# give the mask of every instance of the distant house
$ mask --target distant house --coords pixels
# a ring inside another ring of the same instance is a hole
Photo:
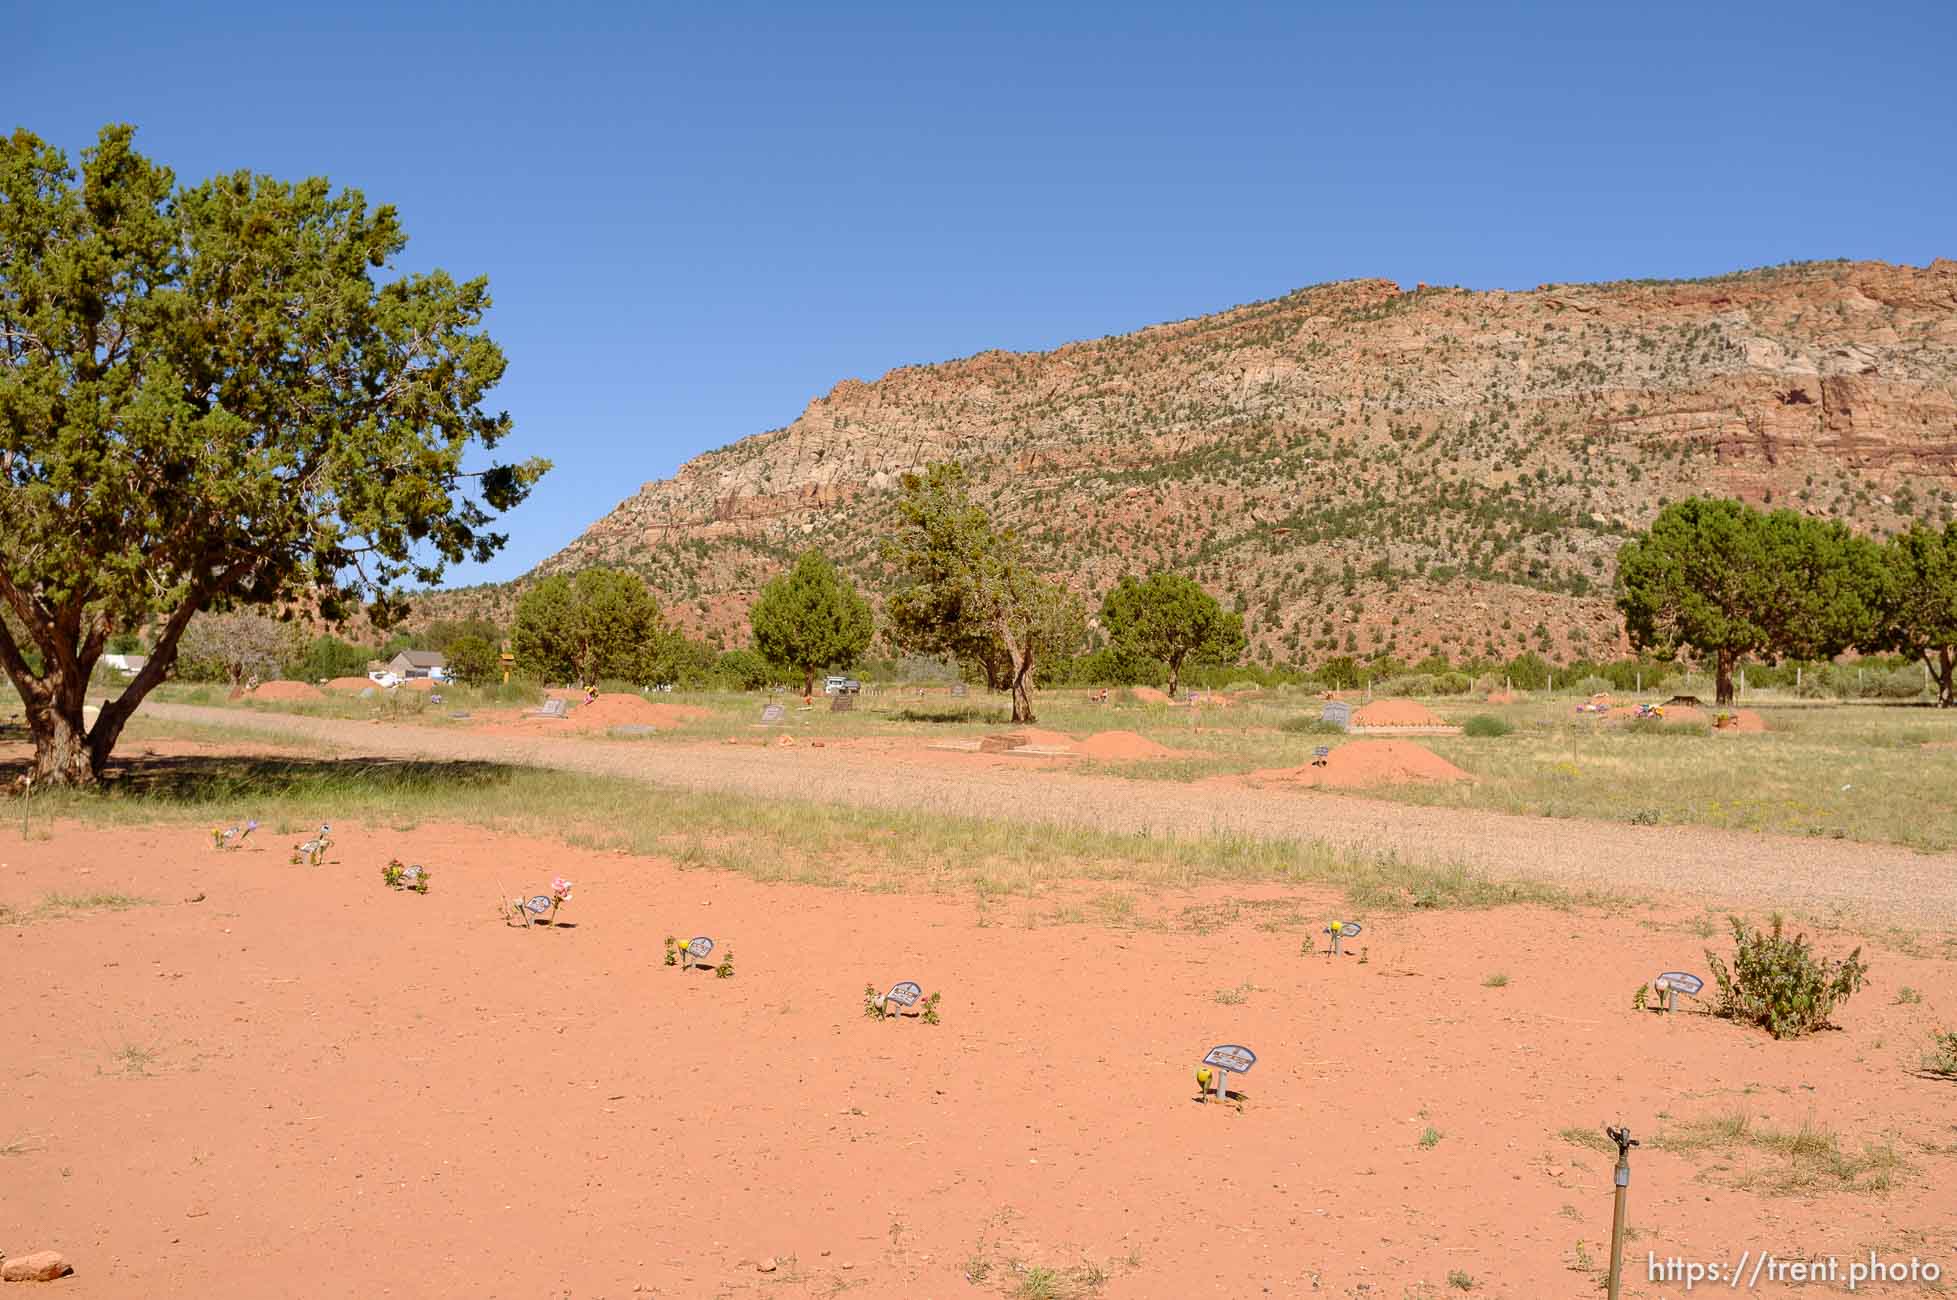
[[[105,654],[100,661],[106,666],[130,676],[140,673],[147,661],[147,656],[139,654]]]
[[[439,652],[415,650],[403,650],[386,663],[385,668],[403,680],[409,680],[443,675],[446,663],[445,656]]]

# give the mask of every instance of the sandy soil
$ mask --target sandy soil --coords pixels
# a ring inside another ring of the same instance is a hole
[[[350,676],[334,678],[325,683],[324,689],[330,691],[356,693],[371,688],[378,691],[378,687],[372,680],[365,677]]]
[[[512,737],[409,725],[399,726],[146,702],[145,715],[327,741],[350,753],[522,763],[654,781],[678,788],[907,808],[1156,834],[1176,825],[1276,839],[1308,838],[1419,862],[1458,863],[1512,877],[1640,893],[1694,894],[1820,914],[1843,912],[1911,924],[1957,928],[1957,854],[1691,826],[1634,826],[1624,822],[1523,816],[1468,809],[1421,807],[1348,795],[1150,783],[1142,793],[1131,780],[1055,770],[1056,765],[1013,756],[988,765],[955,753],[911,764],[899,754],[797,745],[780,749],[733,745],[627,745],[538,732]]]
[[[1440,727],[1448,725],[1445,720],[1417,700],[1407,699],[1381,699],[1365,705],[1354,711],[1351,720],[1354,725],[1368,727]]]
[[[1276,783],[1312,787],[1358,789],[1420,781],[1463,781],[1473,779],[1465,771],[1424,747],[1405,740],[1353,740],[1331,747],[1323,763],[1315,762],[1293,768],[1257,770],[1240,778],[1222,778],[1219,783],[1261,785]]]
[[[1873,983],[1843,1013],[1841,1031],[1787,1044],[1701,1016],[1632,1013],[1628,993],[1660,968],[1704,968],[1685,916],[1529,911],[1367,916],[1362,960],[1299,954],[1330,909],[1279,890],[1142,899],[1143,929],[1028,924],[1064,895],[997,905],[983,920],[967,899],[827,891],[435,825],[407,833],[347,824],[326,867],[289,867],[278,835],[253,850],[214,854],[195,828],[86,831],[0,848],[0,902],[23,910],[48,891],[128,890],[159,902],[3,927],[0,1249],[62,1249],[78,1271],[49,1295],[248,1297],[1000,1296],[1021,1285],[1014,1265],[1104,1270],[1106,1298],[1193,1296],[1442,1297],[1456,1269],[1483,1295],[1521,1300],[1596,1293],[1575,1252],[1602,1259],[1611,1215],[1610,1159],[1558,1137],[1560,1129],[1626,1121],[1641,1136],[1737,1108],[1782,1129],[1819,1115],[1856,1152],[1862,1139],[1891,1142],[1909,1165],[1889,1194],[1772,1198],[1731,1185],[1766,1157],[1639,1151],[1633,1188],[1634,1251],[1730,1259],[1746,1248],[1848,1254],[1873,1244],[1951,1262],[1951,1088],[1911,1074],[1927,1025],[1957,1010],[1957,963],[1879,951]],[[578,883],[559,929],[526,933],[497,923],[493,901],[562,873]],[[860,990],[906,977],[945,994],[942,1026],[865,1020]],[[1194,1101],[1193,1066],[1221,1041],[1257,1050],[1240,1109]],[[661,966],[665,934],[707,933],[737,953],[732,981]],[[389,893],[377,878],[389,855],[433,868],[428,896]],[[1626,1295],[1677,1297],[1629,1268]]]
[[[1169,695],[1157,688],[1142,686],[1130,687],[1131,694],[1137,702],[1145,704],[1167,704],[1171,702]]]
[[[319,688],[305,682],[282,680],[266,681],[245,694],[248,699],[273,701],[298,701],[323,699],[325,694]]]
[[[1073,745],[1073,752],[1082,756],[1104,760],[1125,760],[1154,758],[1175,756],[1178,752],[1131,731],[1117,730],[1096,733]]]

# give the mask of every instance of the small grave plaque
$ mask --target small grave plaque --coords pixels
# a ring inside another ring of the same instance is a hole
[[[524,906],[527,911],[539,916],[543,915],[551,910],[553,900],[547,895],[537,895],[530,898],[525,902]]]
[[[684,949],[684,958],[683,967],[690,967],[704,961],[714,948],[714,942],[711,938],[700,936],[692,938]]]
[[[448,717],[453,720],[467,720],[471,718],[471,713],[465,709],[449,712]]]
[[[961,682],[952,684],[950,691],[950,696],[961,698],[967,696],[967,688],[965,684]]]
[[[907,980],[895,984],[886,995],[884,1000],[887,1014],[892,1002],[901,1007],[912,1007],[919,1001],[922,992],[919,983]]]
[[[1228,1090],[1227,1079],[1230,1073],[1248,1073],[1257,1061],[1256,1053],[1243,1045],[1226,1044],[1213,1047],[1204,1057],[1202,1063],[1216,1070],[1216,1097],[1218,1101],[1226,1101]]]
[[[1703,987],[1703,980],[1693,974],[1682,972],[1664,972],[1653,981],[1653,987],[1664,995],[1664,1009],[1668,1012],[1675,1010],[1675,996],[1679,993],[1695,997]]]
[[[1327,766],[1330,750],[1330,746],[1316,746],[1313,751],[1312,766]]]
[[[785,718],[785,706],[779,703],[771,703],[764,706],[761,715],[761,724],[770,725],[781,723]]]
[[[831,698],[830,710],[834,712],[853,711],[855,700],[854,695],[844,692],[840,692]]]
[[[1322,708],[1321,721],[1334,724],[1342,728],[1349,728],[1351,722],[1352,706],[1345,701],[1327,701]]]
[[[1341,945],[1344,938],[1354,937],[1361,933],[1362,927],[1359,923],[1347,922],[1335,922],[1324,931],[1331,937],[1331,953],[1338,956],[1342,950]]]

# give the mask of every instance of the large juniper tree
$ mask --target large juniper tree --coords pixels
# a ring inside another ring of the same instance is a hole
[[[804,679],[804,696],[812,693],[815,674],[826,669],[847,669],[867,651],[873,635],[873,617],[870,605],[822,553],[812,550],[800,556],[794,566],[762,587],[749,611],[755,647],[770,663],[799,672]]]
[[[1160,660],[1168,669],[1169,694],[1175,694],[1184,664],[1225,664],[1238,662],[1247,646],[1242,615],[1224,609],[1219,602],[1192,579],[1173,573],[1154,573],[1142,580],[1125,574],[1108,593],[1101,607],[1101,621],[1116,644],[1146,658]]]
[[[291,183],[239,171],[180,189],[171,172],[134,151],[132,127],[110,126],[74,168],[64,154],[24,130],[0,141],[0,607],[0,662],[22,698],[35,747],[35,779],[80,785],[97,779],[133,709],[170,670],[188,620],[202,608],[304,608],[335,619],[369,596],[381,622],[397,611],[387,593],[399,582],[435,583],[448,562],[489,557],[505,540],[486,525],[523,498],[546,464],[463,466],[471,447],[494,448],[511,422],[478,406],[505,368],[503,353],[479,328],[490,301],[486,280],[456,281],[443,272],[380,278],[407,241],[394,211],[318,178]],[[82,707],[91,672],[111,637],[147,626],[154,636],[147,664],[85,728]]]

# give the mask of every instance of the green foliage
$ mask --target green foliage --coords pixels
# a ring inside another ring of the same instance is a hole
[[[1840,960],[1816,960],[1805,936],[1784,938],[1782,916],[1772,916],[1769,930],[1754,929],[1736,916],[1730,918],[1736,949],[1731,969],[1709,949],[1706,954],[1718,991],[1717,1015],[1766,1028],[1774,1038],[1796,1037],[1826,1027],[1834,1009],[1862,987],[1869,967],[1860,961],[1860,947]]]
[[[1509,735],[1513,730],[1512,725],[1498,716],[1487,714],[1477,714],[1467,719],[1463,725],[1463,734],[1469,737],[1482,738],[1497,738]]]
[[[494,644],[480,635],[470,633],[458,637],[450,642],[446,650],[446,667],[448,674],[457,681],[469,686],[481,686],[495,681],[499,675],[499,652]]]
[[[594,684],[606,678],[646,683],[666,664],[663,644],[668,637],[657,601],[635,574],[596,566],[579,572],[574,579],[560,574],[543,579],[524,592],[517,605],[510,646],[519,670],[538,680]]]
[[[1651,990],[1649,984],[1640,984],[1634,994],[1632,1001],[1632,1010],[1637,1011],[1643,1011],[1648,1009]]]
[[[300,658],[287,666],[287,675],[297,680],[313,682],[343,677],[364,676],[373,653],[369,648],[350,643],[333,634],[323,634],[308,642]]]
[[[451,654],[454,644],[466,638],[477,638],[493,647],[500,645],[503,638],[502,630],[493,622],[482,618],[442,619],[431,622],[425,630],[413,639],[415,648]]]
[[[864,991],[864,1015],[868,1018],[880,1021],[886,1019],[889,1014],[884,997],[873,984],[866,984]]]
[[[669,935],[664,938],[664,965],[670,967],[678,965],[680,944],[675,936]]]
[[[1850,535],[1845,525],[1779,510],[1764,514],[1733,500],[1693,498],[1665,507],[1645,535],[1625,543],[1618,557],[1617,603],[1634,647],[1669,657],[1685,646],[1715,661],[1717,704],[1733,702],[1732,671],[1741,656],[1827,658],[1873,635],[1881,564],[1873,545]]]
[[[1361,674],[1357,662],[1350,656],[1341,655],[1329,659],[1317,669],[1317,677],[1329,688],[1338,690],[1351,689],[1360,686]]]
[[[1014,723],[1033,722],[1032,673],[1040,659],[1066,660],[1078,652],[1086,637],[1085,612],[1078,597],[1063,585],[1036,574],[1018,538],[995,529],[987,512],[971,500],[961,466],[938,463],[923,474],[904,474],[895,534],[885,541],[884,557],[902,583],[887,604],[891,638],[901,650],[948,655],[983,666],[989,684],[1012,690]]]
[[[1174,695],[1185,663],[1232,664],[1241,659],[1247,646],[1242,614],[1224,610],[1214,597],[1190,579],[1174,573],[1157,572],[1141,580],[1124,575],[1104,599],[1099,618],[1113,640],[1137,658],[1158,660],[1168,668],[1168,690]]]
[[[1516,656],[1505,665],[1503,672],[1516,689],[1527,691],[1541,691],[1548,686],[1552,671],[1551,666],[1542,656],[1533,651],[1527,651]]]
[[[0,141],[0,599],[19,621],[0,624],[0,662],[30,708],[39,777],[82,784],[97,777],[131,711],[173,667],[186,626],[199,609],[310,604],[333,620],[370,595],[379,622],[401,612],[388,592],[403,580],[434,586],[450,562],[488,559],[505,540],[485,525],[522,500],[547,463],[462,468],[473,447],[494,448],[511,423],[478,405],[504,372],[503,353],[479,328],[491,302],[485,280],[458,282],[439,270],[376,281],[407,244],[395,211],[315,178],[294,184],[238,171],[188,188],[132,148],[133,127],[106,127],[80,167],[24,129]],[[112,634],[155,627],[149,662],[83,735],[80,692]]]
[[[717,657],[713,666],[713,676],[727,688],[748,691],[763,689],[778,679],[778,674],[758,651],[747,649],[738,649],[724,652]]]
[[[723,957],[714,968],[715,979],[724,979],[733,978],[735,971],[733,954],[731,946],[724,950]]]
[[[1936,681],[1940,706],[1957,706],[1957,701],[1957,580],[1957,522],[1951,522],[1940,533],[1916,523],[1880,548],[1875,630],[1864,648],[1895,651],[1920,660],[1929,667]]]
[[[941,1023],[941,1016],[939,1010],[942,994],[935,991],[923,1000],[921,1015],[923,1023],[931,1025],[937,1025]]]
[[[803,677],[805,694],[811,693],[817,672],[850,668],[869,647],[874,629],[870,605],[822,553],[811,550],[799,557],[792,569],[763,586],[749,611],[755,649],[770,662],[794,670]]]
[[[1926,1054],[1923,1066],[1927,1072],[1947,1078],[1957,1078],[1957,1030],[1941,1030],[1932,1033],[1930,1050]]]

